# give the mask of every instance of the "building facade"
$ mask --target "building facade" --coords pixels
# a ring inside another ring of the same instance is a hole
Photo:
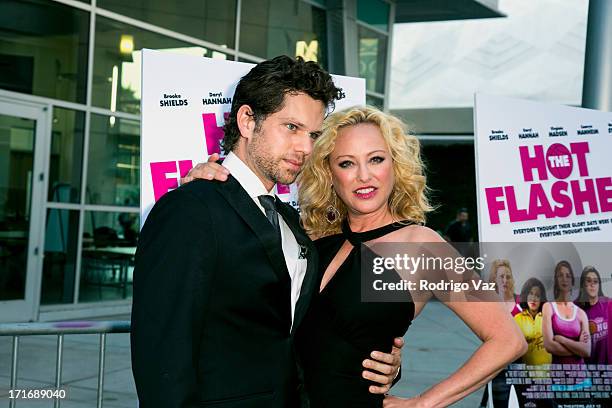
[[[330,72],[366,78],[367,103],[388,109],[392,26],[395,22],[500,16],[491,0],[461,0],[464,7],[441,13],[447,2],[441,0],[426,2],[375,0],[190,0],[172,2],[163,0],[0,0],[0,321],[31,321],[89,317],[125,313],[130,310],[132,261],[138,237],[139,215],[140,127],[140,61],[143,48],[255,63],[282,53],[317,61]]]
[[[144,48],[255,63],[280,54],[297,55],[316,62],[335,73],[366,77],[368,102],[383,108],[387,89],[389,49],[394,3],[382,0],[337,1],[301,0],[192,0],[176,2],[157,0],[126,1],[112,0],[0,0],[0,321],[49,320],[129,312],[131,292],[131,261],[137,240],[139,221],[140,116],[140,50]]]

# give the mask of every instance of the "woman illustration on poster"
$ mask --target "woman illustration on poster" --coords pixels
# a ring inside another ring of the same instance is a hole
[[[506,259],[497,259],[492,262],[489,275],[489,282],[496,284],[497,293],[506,310],[513,316],[519,314],[522,310],[519,304],[519,298],[515,293],[515,281],[511,266],[510,261]],[[510,391],[510,384],[507,383],[506,378],[507,368],[505,368],[491,380],[492,399],[494,407],[506,407]],[[489,398],[489,388],[485,387],[481,401],[480,406],[486,406]]]
[[[547,301],[545,288],[541,281],[536,278],[530,278],[524,284],[521,291],[520,298],[522,311],[513,317],[523,333],[528,345],[528,351],[520,359],[532,378],[540,378],[545,376],[549,365],[552,360],[551,354],[544,348],[542,328],[542,306]],[[526,401],[531,400],[539,406],[545,406],[546,402],[540,399],[533,400],[524,394],[529,391],[529,386],[523,385],[517,385],[516,388],[518,398],[520,402],[520,406],[525,406]]]
[[[594,266],[586,266],[583,270],[580,279],[580,291],[575,303],[586,312],[591,338],[591,355],[585,359],[585,363],[600,364],[609,364],[608,357],[608,341],[609,331],[608,327],[609,323],[608,306],[609,299],[604,296],[601,286],[601,278],[599,273]]]
[[[575,305],[571,299],[572,288],[575,282],[574,273],[568,261],[559,261],[554,270],[554,301],[543,305],[543,325],[544,347],[553,355],[552,364],[584,364],[584,358],[588,358],[591,353],[591,341],[586,313]]]
[[[585,371],[584,359],[589,357],[591,353],[591,341],[586,313],[572,302],[572,291],[575,281],[574,273],[569,262],[564,260],[557,263],[554,269],[554,300],[543,305],[543,330],[544,346],[552,355],[551,371],[565,372],[563,365],[570,364],[579,366],[578,371]],[[574,373],[570,376],[566,375],[558,380],[565,380],[569,384],[554,386],[555,395],[554,402],[564,404],[583,404],[591,400],[570,398],[558,391],[568,391],[577,387],[581,389],[590,387],[590,378],[582,382],[578,379],[586,373]]]
[[[489,282],[496,283],[497,292],[501,299],[504,303],[507,310],[514,316],[521,312],[521,308],[519,304],[518,296],[514,293],[515,289],[515,281],[510,262],[505,259],[496,259],[491,266],[489,278]]]

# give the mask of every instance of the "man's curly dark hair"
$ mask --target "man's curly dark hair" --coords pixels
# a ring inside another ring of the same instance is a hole
[[[285,94],[304,93],[314,99],[322,102],[326,108],[333,110],[335,101],[341,98],[342,90],[335,86],[329,73],[325,72],[316,62],[306,62],[300,57],[293,59],[287,56],[279,56],[258,64],[242,77],[237,86],[233,97],[231,111],[224,125],[224,137],[221,145],[227,154],[234,149],[240,137],[240,133],[237,123],[237,112],[241,106],[248,105],[251,109],[258,129],[267,116],[283,109]]]

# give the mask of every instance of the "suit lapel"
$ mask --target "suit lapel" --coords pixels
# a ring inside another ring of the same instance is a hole
[[[301,322],[307,310],[311,300],[316,290],[318,266],[318,257],[315,246],[311,244],[307,257],[307,269],[296,306],[293,324],[291,332],[293,334]]]
[[[314,245],[303,229],[299,224],[299,220],[288,206],[288,204],[278,204],[277,209],[279,213],[283,218],[293,233],[299,245],[306,248],[307,269],[303,280],[299,298],[296,305],[291,333],[293,334],[301,322],[305,314],[314,292],[317,281],[316,277],[318,269],[318,255]]]
[[[281,246],[278,245],[278,239],[273,227],[265,216],[235,178],[230,175],[226,182],[216,184],[218,190],[250,228],[261,242],[272,266],[274,271],[280,280],[290,284],[290,279]]]

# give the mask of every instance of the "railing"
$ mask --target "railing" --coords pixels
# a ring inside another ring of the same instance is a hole
[[[55,391],[59,390],[61,386],[64,335],[75,334],[100,334],[98,368],[97,401],[96,407],[101,408],[103,403],[104,371],[106,344],[106,334],[113,333],[130,333],[130,321],[68,321],[66,322],[42,323],[26,323],[0,324],[0,336],[13,336],[11,362],[10,389],[15,391],[17,384],[19,341],[21,336],[36,335],[57,335],[57,348],[55,378]],[[60,408],[61,398],[54,396],[54,408]],[[9,408],[16,408],[17,398],[10,398]]]

